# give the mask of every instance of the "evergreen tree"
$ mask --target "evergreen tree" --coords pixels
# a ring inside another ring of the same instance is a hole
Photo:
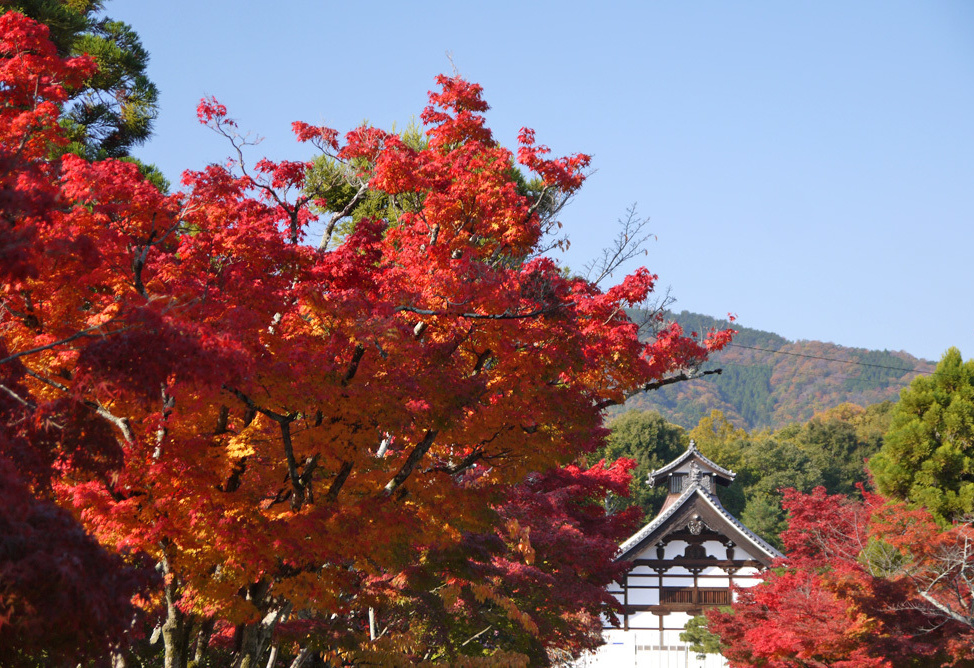
[[[61,124],[67,131],[70,142],[63,150],[93,160],[128,157],[132,149],[148,140],[158,111],[158,90],[146,74],[149,56],[135,31],[126,24],[101,15],[104,2],[100,0],[5,0],[0,7],[0,14],[10,11],[17,11],[48,26],[51,40],[62,57],[87,54],[97,63],[97,70],[83,86],[74,90],[62,113]],[[161,177],[153,168],[141,166],[145,172]]]
[[[883,494],[924,506],[943,522],[974,511],[974,360],[963,361],[959,350],[951,347],[945,354],[932,375],[918,377],[901,394],[900,400],[893,410],[891,427],[887,433],[883,447],[870,463],[878,489]]]

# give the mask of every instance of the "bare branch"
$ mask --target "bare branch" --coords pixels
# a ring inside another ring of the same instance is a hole
[[[4,385],[0,384],[0,390],[2,390],[10,396],[16,401],[28,408],[33,409],[37,408],[36,404],[33,403],[22,397],[11,389]]]
[[[357,192],[341,211],[334,213],[328,221],[319,246],[319,251],[325,251],[333,235],[334,229],[338,222],[349,215],[354,208],[362,199],[368,191],[367,182],[363,181],[360,186]]]
[[[486,628],[475,634],[469,638],[460,645],[461,647],[465,646],[471,642],[491,629],[494,625],[488,625]]]
[[[165,439],[167,432],[165,422],[171,414],[175,403],[175,397],[168,394],[164,385],[162,391],[162,400],[163,408],[159,427],[156,434],[156,446],[153,455],[153,459],[157,460],[161,457],[162,451],[162,445]]]
[[[114,415],[102,404],[93,400],[84,400],[84,405],[93,410],[101,417],[115,426],[122,434],[127,443],[135,443],[135,438],[134,433],[131,428],[128,418],[122,418]],[[71,390],[61,383],[45,377],[29,369],[24,368],[25,373],[46,384],[67,393]]]
[[[637,390],[626,395],[625,400],[640,393],[646,391],[656,390],[668,385],[692,380],[700,378],[704,376],[715,374],[720,375],[723,369],[713,369],[704,371],[688,373],[684,372],[674,376],[645,384]],[[611,406],[616,405],[623,402],[613,399],[606,399],[595,405],[598,410],[602,410]]]
[[[611,247],[603,250],[601,257],[590,262],[584,266],[586,278],[592,283],[597,284],[614,273],[622,265],[637,255],[645,252],[643,246],[651,238],[656,238],[652,233],[644,232],[649,220],[638,217],[635,203],[627,208],[625,219],[621,217],[618,221],[621,228]]]

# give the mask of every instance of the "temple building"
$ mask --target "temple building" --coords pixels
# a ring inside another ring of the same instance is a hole
[[[660,512],[654,519],[621,545],[618,559],[632,562],[632,567],[621,581],[609,588],[623,606],[618,627],[606,624],[604,631],[607,644],[578,664],[585,667],[716,668],[727,665],[720,655],[708,655],[700,659],[679,637],[688,621],[709,607],[731,604],[731,585],[746,587],[759,583],[758,575],[782,555],[723,508],[717,496],[717,486],[730,486],[736,475],[701,455],[691,440],[689,447],[680,457],[649,475],[648,485],[668,487],[668,495]]]

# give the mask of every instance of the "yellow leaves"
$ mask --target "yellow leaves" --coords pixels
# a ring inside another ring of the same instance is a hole
[[[227,441],[226,452],[228,456],[233,459],[237,459],[250,456],[254,454],[255,450],[250,438],[250,434],[246,432],[234,435]]]
[[[535,551],[531,545],[530,538],[530,527],[521,527],[519,523],[516,519],[510,519],[507,524],[507,529],[509,534],[513,541],[516,541],[515,551],[520,553],[524,558],[526,564],[533,565],[535,558]]]
[[[458,603],[462,588],[455,584],[446,584],[438,589],[437,593],[443,602],[444,608],[450,610]]]
[[[481,603],[489,601],[502,609],[511,620],[519,624],[528,632],[535,635],[538,633],[538,627],[528,614],[519,610],[516,604],[510,598],[499,593],[491,586],[487,584],[469,583],[469,587],[476,600]]]

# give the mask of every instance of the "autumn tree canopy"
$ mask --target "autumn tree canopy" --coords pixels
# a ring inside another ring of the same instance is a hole
[[[620,486],[592,472],[549,473],[597,446],[603,437],[602,410],[676,372],[696,367],[732,333],[714,332],[699,341],[672,325],[644,343],[625,309],[648,299],[657,277],[642,268],[609,288],[567,274],[543,252],[560,200],[582,186],[588,156],[555,157],[524,128],[513,153],[496,142],[485,123],[481,88],[458,77],[440,77],[422,116],[426,138],[418,144],[377,128],[361,126],[346,133],[296,122],[296,139],[316,145],[349,184],[383,202],[333,235],[352,211],[305,184],[310,162],[251,159],[226,109],[212,98],[199,105],[200,120],[227,138],[233,161],[184,173],[181,193],[164,194],[129,163],[55,151],[72,140],[60,121],[71,91],[98,70],[91,58],[59,55],[42,26],[12,11],[0,17],[0,276],[1,462],[6,486],[30,491],[29,503],[55,503],[71,512],[119,565],[117,583],[136,582],[136,565],[151,565],[136,603],[145,617],[123,614],[105,640],[121,658],[159,637],[167,668],[218,653],[231,666],[251,666],[270,653],[357,661],[379,653],[409,664],[426,657],[431,638],[418,609],[408,624],[393,623],[416,593],[401,588],[417,569],[442,580],[440,609],[457,615],[474,595],[545,646],[580,647],[577,624],[529,615],[532,598],[506,581],[476,583],[434,561],[477,535],[496,536],[500,525],[513,543],[492,544],[500,559],[524,561],[563,540],[552,527],[533,526],[516,505],[551,507],[577,523],[607,521],[588,513],[587,494]],[[499,647],[480,634],[444,646],[472,661],[525,657],[524,643]],[[587,577],[571,554],[547,570]],[[587,618],[597,617],[605,602],[588,593]],[[18,610],[11,594],[0,589],[0,611]],[[559,502],[559,486],[577,490],[573,506]],[[20,553],[3,552],[0,570],[16,567]],[[315,225],[327,230],[322,242],[308,243]],[[16,627],[0,613],[0,635]],[[597,562],[608,569],[607,537]],[[612,538],[624,523],[599,533]]]
[[[707,612],[709,631],[720,638],[720,649],[734,667],[798,668],[802,666],[856,668],[905,668],[924,666],[970,666],[974,645],[974,591],[970,588],[974,573],[974,529],[966,522],[943,531],[926,510],[915,510],[867,492],[862,500],[827,494],[821,486],[810,494],[786,491],[785,507],[789,513],[789,528],[783,535],[787,557],[755,587],[739,590],[732,608]]]

